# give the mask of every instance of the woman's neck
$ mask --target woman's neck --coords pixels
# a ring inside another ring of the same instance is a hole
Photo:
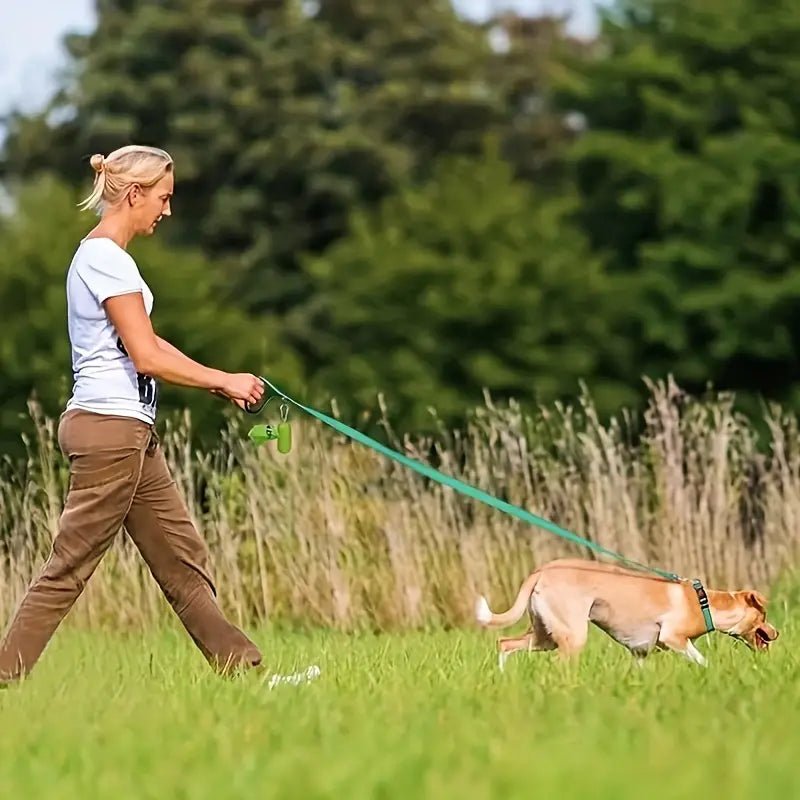
[[[106,238],[110,239],[123,249],[126,249],[133,237],[129,222],[118,215],[110,215],[102,218],[100,222],[95,226],[85,238]]]

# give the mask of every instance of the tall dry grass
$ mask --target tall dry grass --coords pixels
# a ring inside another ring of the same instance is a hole
[[[509,601],[525,573],[544,561],[565,554],[591,557],[591,553],[434,484],[363,446],[352,444],[318,423],[296,419],[294,451],[282,457],[270,446],[257,449],[231,427],[214,452],[193,452],[189,445],[189,419],[165,429],[162,438],[171,467],[213,555],[222,605],[243,626],[267,621],[326,626],[349,630],[365,627],[390,629],[469,622],[475,593],[481,590],[499,604]],[[463,432],[398,443],[407,453],[636,560],[704,579],[709,586],[730,587],[751,584],[766,589],[793,568],[800,501],[800,453],[796,418],[772,408],[763,419],[770,441],[761,443],[751,422],[734,412],[732,398],[722,395],[703,401],[686,396],[670,381],[650,385],[650,401],[638,425],[625,416],[602,425],[588,399],[574,408],[554,407],[526,416],[515,403],[500,409],[487,400]],[[28,464],[0,483],[0,617],[6,621],[55,536],[67,479],[66,467],[56,448],[55,421],[37,417],[37,439],[30,443]],[[80,623],[131,626],[155,622],[167,608],[134,546],[121,534],[70,616]]]

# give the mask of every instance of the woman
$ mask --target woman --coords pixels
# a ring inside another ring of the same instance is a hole
[[[95,154],[90,161],[96,173],[93,191],[80,206],[100,212],[100,222],[78,245],[67,274],[68,329],[72,350],[74,389],[58,427],[59,446],[69,462],[70,482],[66,503],[48,561],[27,591],[0,647],[0,682],[13,681],[29,673],[65,615],[76,600],[123,524],[184,627],[211,665],[222,673],[258,666],[262,658],[257,646],[221,614],[208,564],[209,555],[170,474],[155,432],[159,380],[217,392],[241,406],[261,400],[264,385],[253,374],[225,372],[199,364],[156,335],[149,320],[154,297],[126,249],[135,236],[150,236],[164,217],[170,216],[174,182],[173,159],[163,150],[142,146],[126,146],[105,157]]]

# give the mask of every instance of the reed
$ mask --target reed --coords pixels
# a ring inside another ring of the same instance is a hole
[[[273,623],[352,630],[394,630],[471,624],[474,594],[485,592],[498,607],[511,600],[521,579],[538,564],[561,555],[593,556],[542,530],[524,524],[436,484],[313,421],[295,419],[293,451],[285,457],[270,447],[256,449],[231,423],[212,452],[191,449],[191,420],[187,415],[164,426],[162,441],[175,477],[212,552],[221,603],[240,625]],[[767,409],[758,428],[769,432],[766,442],[752,421],[736,412],[732,396],[688,397],[671,380],[649,384],[649,399],[643,415],[624,414],[602,423],[587,395],[572,407],[557,405],[526,414],[514,401],[500,407],[487,398],[461,431],[441,430],[435,437],[394,440],[406,453],[634,559],[701,579],[713,587],[757,586],[767,591],[793,568],[800,501],[800,454],[797,419],[778,408]],[[56,529],[69,475],[56,443],[56,423],[31,406],[38,434],[28,444],[28,459],[0,479],[0,617],[7,621],[28,582],[46,556]],[[155,623],[168,609],[134,545],[122,534],[102,563],[70,616],[79,625],[134,628]]]

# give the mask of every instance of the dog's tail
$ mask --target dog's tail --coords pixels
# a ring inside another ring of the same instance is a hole
[[[537,571],[530,574],[522,584],[512,607],[501,613],[492,612],[485,597],[480,596],[476,602],[475,613],[478,623],[487,627],[506,627],[515,623],[522,617],[526,610],[531,595],[541,574]]]

